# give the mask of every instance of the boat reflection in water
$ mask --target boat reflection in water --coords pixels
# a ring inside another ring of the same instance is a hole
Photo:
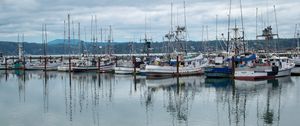
[[[90,73],[67,73],[35,71],[29,71],[21,74],[17,72],[12,71],[8,72],[0,72],[0,109],[2,112],[0,120],[0,125],[70,125],[74,126],[87,125],[119,125],[130,126],[134,125],[138,126],[143,125],[220,125],[224,126],[235,125],[297,125],[300,121],[297,119],[300,105],[299,95],[300,87],[295,83],[300,82],[300,78],[296,77],[288,77],[271,80],[257,81],[242,81],[226,79],[208,79],[200,76],[150,80],[140,76],[106,74]],[[12,119],[10,115],[15,115]]]

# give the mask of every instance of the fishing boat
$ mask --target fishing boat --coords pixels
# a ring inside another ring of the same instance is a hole
[[[289,58],[285,57],[272,56],[271,58],[266,58],[268,59],[262,58],[258,60],[260,61],[256,62],[255,60],[248,60],[241,64],[237,64],[240,66],[235,69],[235,79],[242,80],[255,80],[270,79],[280,77],[290,76],[291,74],[292,69],[296,66],[295,65]]]
[[[208,66],[204,68],[204,73],[207,78],[228,78],[232,77],[232,66],[229,66],[229,62],[226,62],[224,58],[222,57],[215,57],[215,59],[211,62],[214,62],[209,64],[211,65],[208,65]]]
[[[81,56],[81,59],[77,61],[75,65],[72,69],[73,72],[81,72],[90,71],[94,71],[98,70],[98,68],[96,60],[94,58],[90,59],[87,57],[83,56],[82,58]]]
[[[107,57],[102,58],[100,62],[99,72],[102,73],[110,73],[114,72],[115,67],[115,63],[113,61],[113,57],[109,56],[105,56]]]
[[[22,42],[19,42],[19,34],[18,37],[18,57],[17,62],[16,60],[13,64],[13,68],[11,69],[18,70],[25,70],[25,64],[26,64],[24,56],[24,51],[23,46],[24,42],[23,44],[24,40],[24,33],[22,37]]]
[[[114,68],[114,72],[117,74],[131,74],[136,73],[136,74],[140,72],[140,65],[143,64],[142,60],[139,58],[134,59],[136,60],[121,60],[117,62],[115,67]]]
[[[262,58],[258,60],[256,60],[257,58],[255,54],[255,57],[251,58],[247,59],[249,60],[242,58],[243,59],[236,61],[240,63],[234,64],[237,66],[234,70],[234,78],[238,80],[259,80],[270,79],[275,78],[279,71],[279,70],[277,66],[271,66],[268,60],[264,58]]]
[[[292,72],[291,74],[295,76],[300,76],[300,45],[299,41],[300,35],[299,30],[297,28],[297,24],[296,27],[295,36],[297,43],[296,52],[293,58],[294,59],[292,59],[295,64],[295,68],[293,70],[292,68]]]
[[[204,72],[204,68],[207,64],[207,59],[202,56],[204,55],[201,54],[193,58],[189,58],[183,59],[179,58],[177,59],[182,59],[178,61],[178,65],[177,66],[177,61],[173,59],[170,60],[170,63],[159,63],[156,65],[146,65],[144,71],[146,76],[151,78],[154,77],[166,77],[181,76],[198,75],[202,75]]]

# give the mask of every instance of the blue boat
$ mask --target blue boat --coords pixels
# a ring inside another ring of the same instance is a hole
[[[205,74],[207,78],[228,78],[232,77],[232,68],[230,68],[227,66],[222,66],[220,67],[216,66],[212,66],[210,67],[206,67],[204,70],[204,74]]]

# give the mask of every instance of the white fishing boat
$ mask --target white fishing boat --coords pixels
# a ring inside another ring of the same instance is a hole
[[[72,69],[73,72],[81,72],[90,71],[94,71],[98,70],[98,68],[96,60],[94,58],[90,59],[87,57],[83,57],[85,56],[81,57],[81,59],[77,61],[75,65]]]
[[[270,58],[270,62],[272,66],[277,66],[279,70],[278,69],[278,74],[275,76],[278,77],[290,76],[291,74],[292,69],[296,66],[295,65],[288,57],[280,57],[274,56]]]
[[[194,58],[185,59],[181,61],[179,61],[180,64],[178,68],[178,72],[177,69],[176,60],[171,60],[171,64],[167,65],[146,65],[145,67],[144,74],[148,77],[163,77],[176,76],[177,74],[180,76],[196,75],[200,75],[203,74],[203,69],[208,63],[206,58],[204,58],[202,54],[201,54]]]
[[[31,61],[33,62],[26,62],[25,67],[26,70],[41,70],[54,71],[58,69],[59,68],[57,67],[62,65],[62,63],[57,61],[53,61],[47,62],[46,66],[46,70],[45,67],[45,62]]]
[[[108,56],[110,57],[105,57],[101,59],[100,64],[99,72],[102,73],[110,73],[114,71],[115,67],[115,63],[113,61],[113,57]]]
[[[117,74],[133,74],[135,71],[135,73],[139,73],[140,71],[140,64],[142,64],[142,62],[140,58],[136,58],[136,62],[135,64],[131,61],[133,60],[123,60],[117,61],[119,62],[115,64],[117,65],[114,67],[114,72]]]
[[[244,64],[240,64],[245,66],[240,67],[237,67],[235,70],[235,76],[234,74],[235,79],[242,80],[255,80],[270,79],[278,77],[282,77],[289,76],[291,75],[291,71],[294,67],[296,65],[292,62],[286,57],[282,57],[272,56],[271,58],[267,59],[260,59],[258,63],[255,63],[255,60],[248,61]]]

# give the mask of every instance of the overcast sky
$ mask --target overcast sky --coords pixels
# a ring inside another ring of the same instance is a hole
[[[122,41],[137,41],[145,33],[145,16],[147,23],[147,34],[152,37],[154,41],[162,41],[162,37],[170,30],[170,6],[171,0],[87,0],[89,1],[81,0],[0,0],[0,41],[8,40],[9,41],[17,41],[17,37],[18,33],[25,33],[25,41],[32,42],[41,42],[41,30],[42,24],[47,24],[48,34],[48,40],[62,39],[64,34],[63,22],[67,19],[67,14],[70,13],[76,28],[75,32],[77,33],[77,23],[81,22],[81,38],[85,40],[85,30],[87,34],[86,38],[88,42],[90,39],[91,15],[97,15],[99,33],[101,28],[106,29],[112,24],[114,40],[119,42]],[[300,16],[299,14],[300,0],[242,0],[243,11],[245,32],[247,39],[254,39],[256,34],[256,8],[258,8],[259,17],[258,28],[259,33],[265,25],[272,25],[276,34],[276,29],[273,5],[276,5],[276,9],[278,21],[278,29],[281,38],[289,38],[294,37],[295,24],[300,23]],[[216,15],[218,15],[218,37],[221,38],[221,33],[227,33],[227,18],[229,7],[229,0],[186,0],[186,12],[189,40],[202,40],[202,26],[208,26],[208,31],[205,27],[204,40],[207,40],[207,31],[209,40],[214,40],[216,37]],[[174,4],[173,12],[174,24],[184,25],[183,14],[183,0],[173,0]],[[240,16],[240,0],[232,0],[232,28],[235,20],[236,20],[238,27],[241,27]],[[100,39],[100,33],[98,38]]]

